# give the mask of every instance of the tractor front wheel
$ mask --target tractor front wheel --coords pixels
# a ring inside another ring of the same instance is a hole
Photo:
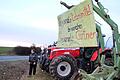
[[[50,64],[49,69],[49,70],[51,74],[55,79],[62,80],[69,80],[71,76],[72,76],[77,69],[76,65],[76,61],[75,63],[74,59],[70,58],[72,57],[66,56],[62,55],[64,56],[60,56],[53,59]]]

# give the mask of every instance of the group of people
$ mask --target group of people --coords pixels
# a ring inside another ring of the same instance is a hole
[[[43,48],[43,51],[40,46],[39,50],[38,51],[34,44],[31,46],[31,52],[29,56],[29,65],[30,63],[29,72],[30,77],[31,75],[35,75],[36,73],[36,71],[38,60],[40,61],[41,59],[38,58],[38,54],[39,55],[47,53],[47,49],[49,53],[49,50],[47,48]],[[48,48],[53,46],[57,46],[56,45],[55,41],[53,45],[49,45]]]

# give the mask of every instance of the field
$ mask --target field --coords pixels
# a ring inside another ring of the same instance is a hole
[[[12,49],[13,51],[13,47],[0,47],[0,55],[11,55]]]
[[[51,75],[45,72],[46,71],[43,72],[39,67],[38,65],[37,67],[37,71],[36,75],[30,77],[29,75],[28,77],[29,65],[28,61],[3,61],[5,62],[0,62],[0,80],[55,80],[50,76]]]

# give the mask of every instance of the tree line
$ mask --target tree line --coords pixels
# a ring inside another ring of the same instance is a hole
[[[13,50],[14,54],[17,55],[29,55],[31,53],[31,49],[32,48],[28,47],[16,46],[18,47],[14,47]],[[40,47],[36,47],[37,54],[38,53],[42,52],[41,51],[41,48]]]

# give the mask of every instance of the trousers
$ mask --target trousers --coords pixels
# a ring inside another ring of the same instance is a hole
[[[29,71],[29,75],[33,75],[31,74],[35,75],[36,73],[36,71],[37,63],[33,64],[35,63],[30,63]]]

